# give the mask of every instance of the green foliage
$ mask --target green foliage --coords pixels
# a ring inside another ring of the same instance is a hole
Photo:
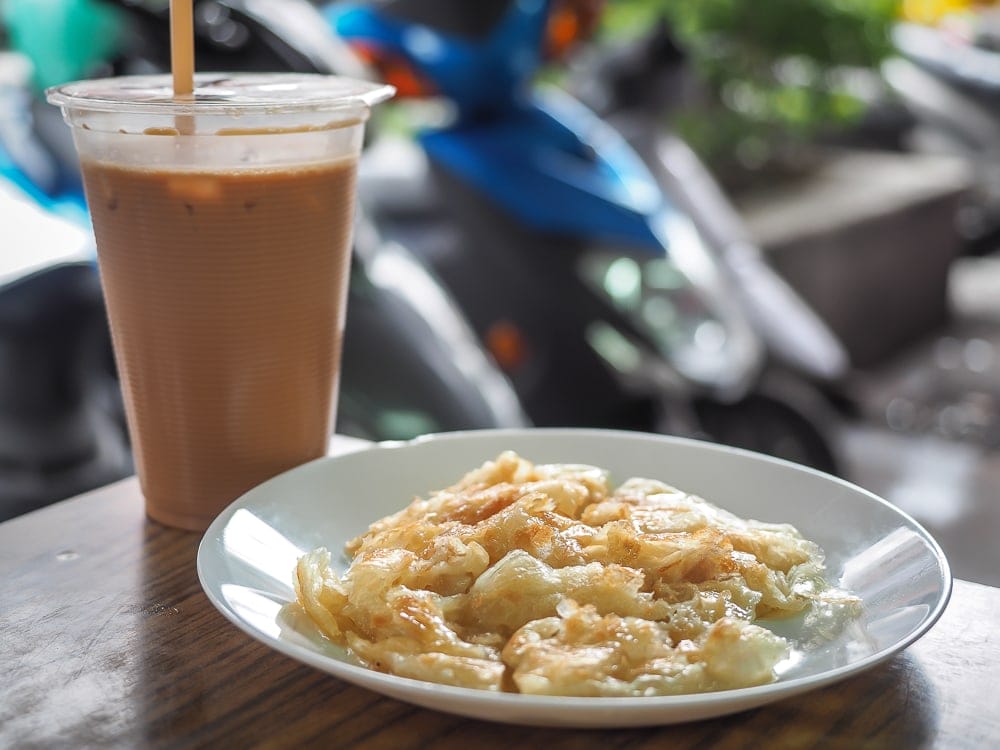
[[[875,69],[892,50],[889,33],[899,0],[621,0],[609,3],[605,29],[613,36],[634,34],[665,16],[689,53],[708,96],[696,107],[687,109],[679,124],[695,147],[712,161],[755,160],[784,145],[805,142],[822,130],[835,129],[855,121],[865,110],[864,102],[852,91],[850,70]]]

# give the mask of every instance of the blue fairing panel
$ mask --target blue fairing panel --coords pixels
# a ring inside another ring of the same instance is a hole
[[[430,159],[486,194],[515,218],[538,230],[628,244],[639,250],[662,256],[664,250],[661,240],[651,229],[653,218],[668,210],[653,177],[627,143],[616,132],[571,99],[553,91],[497,120],[467,124],[422,135],[420,139]]]
[[[336,33],[345,40],[363,42],[404,57],[429,80],[433,82],[438,91],[455,103],[461,112],[469,114],[503,110],[517,93],[529,84],[540,65],[547,14],[548,0],[523,0],[515,5],[485,42],[474,42],[441,33],[430,27],[379,14],[376,8],[335,3],[326,7],[323,12]]]

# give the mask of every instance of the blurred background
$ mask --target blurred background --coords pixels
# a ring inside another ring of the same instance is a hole
[[[382,78],[397,86],[400,96],[375,119],[359,176],[359,212],[337,430],[369,439],[405,439],[426,432],[498,426],[585,426],[646,430],[713,440],[799,461],[859,484],[909,512],[937,537],[959,577],[1000,586],[1000,368],[1000,5],[968,0],[508,0],[386,0],[364,3],[282,0],[196,0],[198,71],[295,70]],[[0,0],[0,521],[125,476],[132,470],[90,229],[68,129],[44,99],[44,88],[79,78],[163,72],[169,66],[167,0]]]

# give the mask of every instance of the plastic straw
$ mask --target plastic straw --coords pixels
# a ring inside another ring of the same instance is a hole
[[[170,20],[171,64],[173,87],[175,97],[190,96],[194,90],[194,45],[193,0],[170,0]]]

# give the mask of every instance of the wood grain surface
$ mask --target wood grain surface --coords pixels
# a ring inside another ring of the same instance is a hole
[[[1000,635],[1000,590],[959,581],[944,617],[923,639],[883,665],[834,686],[726,718],[661,728],[616,730],[549,730],[481,722],[417,708],[349,685],[268,649],[237,630],[212,607],[199,586],[194,563],[200,535],[165,528],[145,519],[137,482],[132,479],[0,524],[0,748],[155,747],[264,747],[489,749],[494,748],[717,748],[778,747],[872,748],[1000,748]]]

